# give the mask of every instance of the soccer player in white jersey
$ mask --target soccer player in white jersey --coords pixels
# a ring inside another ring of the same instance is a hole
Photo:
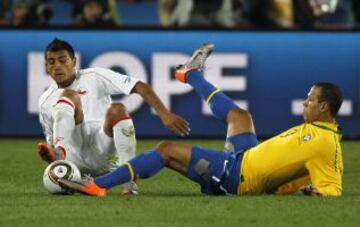
[[[75,71],[76,59],[72,46],[65,41],[55,38],[47,47],[45,54],[46,71],[54,81],[39,99],[39,119],[46,137],[46,143],[38,143],[38,153],[43,160],[49,163],[59,159],[69,160],[76,164],[83,173],[88,173],[94,176],[106,173],[134,157],[136,148],[135,130],[131,118],[123,104],[112,102],[110,95],[138,93],[157,112],[163,124],[173,132],[180,135],[187,135],[190,129],[187,121],[167,109],[150,86],[136,78],[118,73],[104,68],[91,68]],[[130,182],[124,185],[123,194],[135,194],[135,184]]]

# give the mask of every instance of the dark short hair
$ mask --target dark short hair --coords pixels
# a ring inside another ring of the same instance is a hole
[[[46,57],[46,53],[49,52],[54,52],[62,50],[66,50],[69,54],[71,58],[74,58],[75,55],[73,47],[67,42],[63,40],[57,39],[59,38],[54,38],[52,42],[49,43],[46,49],[45,54],[45,59]]]
[[[341,90],[338,86],[332,83],[326,82],[319,82],[313,85],[320,88],[321,88],[321,93],[320,97],[318,97],[320,101],[324,101],[328,103],[329,102],[331,115],[334,117],[336,116],[340,108],[343,101],[343,98]]]

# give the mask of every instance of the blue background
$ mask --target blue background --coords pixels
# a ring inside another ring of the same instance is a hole
[[[150,64],[152,52],[177,52],[190,55],[194,48],[205,42],[213,42],[216,46],[216,53],[232,53],[237,52],[247,54],[249,60],[248,67],[240,72],[247,77],[247,88],[245,92],[229,93],[231,97],[245,99],[249,104],[249,109],[253,115],[258,135],[262,137],[268,137],[280,132],[294,125],[302,122],[302,117],[291,115],[291,100],[305,97],[312,84],[317,81],[328,81],[336,83],[342,88],[345,98],[353,101],[353,115],[337,118],[347,138],[360,137],[360,117],[359,113],[360,83],[360,32],[269,32],[197,31],[144,31],[140,30],[126,31],[74,31],[68,30],[48,31],[34,30],[28,31],[0,30],[0,136],[38,136],[42,134],[37,115],[27,114],[27,53],[35,51],[43,51],[48,43],[56,36],[70,42],[76,50],[81,53],[82,68],[86,68],[95,57],[105,52],[117,50],[132,53],[142,60],[146,67],[147,72],[152,78]],[[194,92],[185,95],[173,97],[171,110],[185,117],[191,124],[193,137],[224,137],[225,131],[225,126],[213,118],[201,114],[201,102]],[[150,115],[148,106],[143,105],[133,116],[139,137],[174,136],[167,129],[163,127],[157,117]],[[236,73],[229,70],[229,74]]]

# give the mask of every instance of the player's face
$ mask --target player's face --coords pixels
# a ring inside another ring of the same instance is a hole
[[[59,50],[61,51],[51,52],[47,52],[46,55],[46,67],[47,71],[55,82],[60,86],[58,87],[65,87],[71,84],[75,77],[75,69],[76,59],[74,58],[72,59],[69,54],[66,50]]]
[[[303,104],[304,108],[303,113],[304,121],[308,123],[315,121],[320,120],[324,110],[324,102],[319,102],[319,98],[321,94],[321,88],[314,86],[313,86],[309,92],[308,95],[307,99],[305,100]]]

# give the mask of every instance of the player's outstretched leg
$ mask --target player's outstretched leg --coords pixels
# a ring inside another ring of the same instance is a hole
[[[106,190],[112,187],[127,182],[132,181],[138,178],[148,178],[153,176],[166,166],[167,167],[185,175],[192,179],[193,179],[191,173],[188,173],[189,164],[191,160],[192,146],[169,141],[163,141],[158,144],[156,148],[152,150],[143,153],[121,166],[112,172],[94,179],[89,179],[82,182],[76,182],[63,179],[59,179],[58,181],[61,185],[69,188],[89,195],[102,196],[106,195]]]
[[[239,169],[236,169],[236,158],[228,159],[231,155],[224,153],[192,146],[186,144],[182,144],[170,141],[162,141],[157,145],[156,149],[150,151],[142,154],[131,160],[126,164],[121,166],[111,173],[96,178],[92,180],[88,180],[83,182],[76,182],[63,179],[57,180],[61,185],[80,192],[90,195],[101,196],[105,196],[108,189],[114,186],[122,184],[135,178],[147,178],[153,176],[165,166],[186,176],[193,181],[200,184],[203,193],[212,194],[236,194],[238,184],[234,181],[227,180],[223,185],[219,185],[222,177],[225,171],[236,171],[228,174],[238,174]]]
[[[143,153],[111,172],[105,175],[98,177],[94,179],[89,179],[82,182],[75,182],[64,179],[59,179],[58,182],[63,186],[89,195],[100,196],[105,196],[107,189],[117,185],[123,184],[127,182],[134,181],[138,178],[146,178],[150,177],[154,175],[162,169],[165,165],[165,161],[162,155],[155,149]]]
[[[214,115],[220,120],[227,121],[227,117],[230,110],[237,107],[235,103],[219,89],[205,79],[201,72],[205,69],[205,62],[212,52],[214,45],[212,44],[205,44],[195,50],[189,61],[184,64],[177,67],[175,74],[176,79],[182,82],[190,84],[198,94],[210,107]]]

